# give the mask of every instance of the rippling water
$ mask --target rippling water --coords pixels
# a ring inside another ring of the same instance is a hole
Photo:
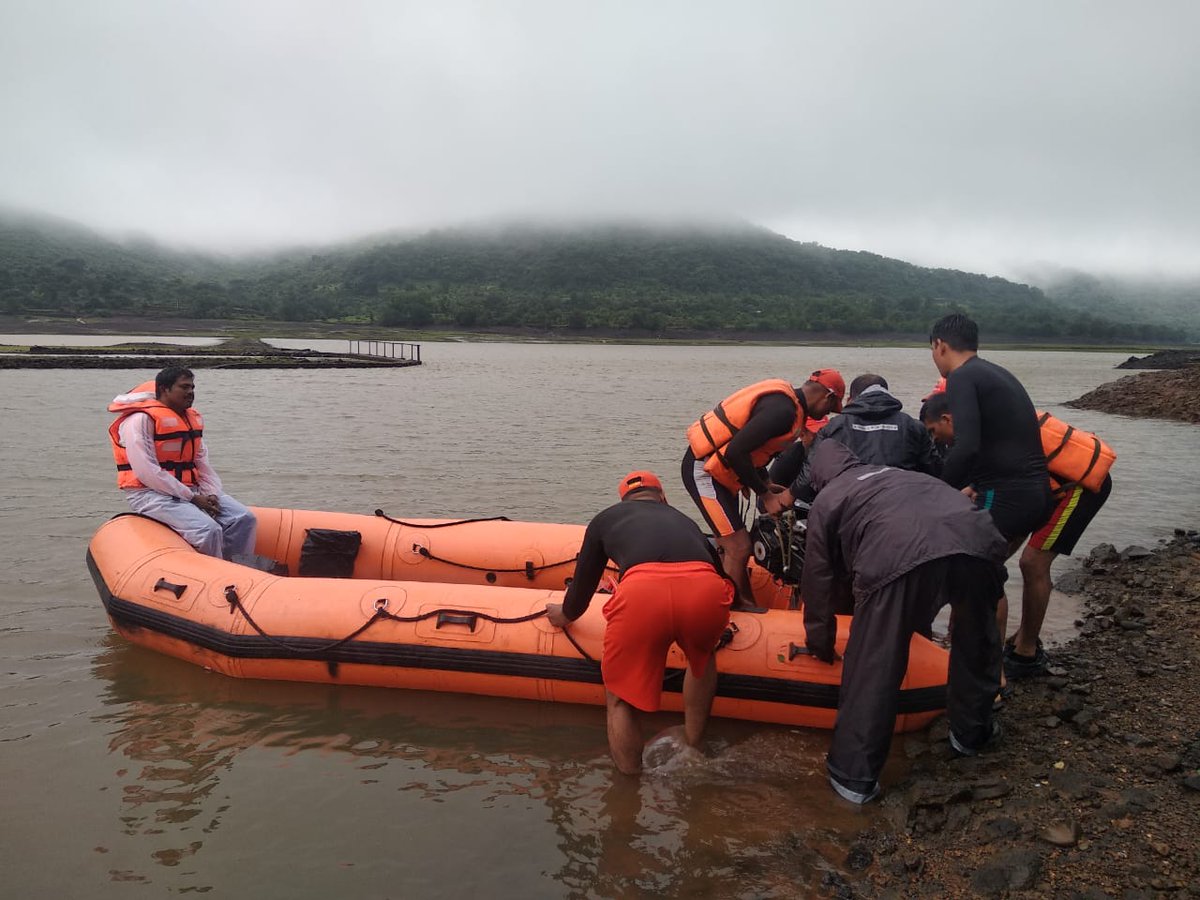
[[[357,688],[235,681],[131,647],[111,633],[82,561],[87,539],[100,521],[121,510],[105,436],[107,400],[152,374],[141,370],[0,372],[0,460],[4,467],[0,530],[6,564],[0,575],[0,643],[4,659],[0,743],[6,814],[0,837],[0,866],[12,895],[126,896],[150,883],[155,893],[218,890],[236,896],[460,896],[469,891],[534,896],[632,896],[654,890],[668,895],[793,896],[841,862],[852,835],[871,820],[833,803],[821,775],[825,734],[715,720],[707,760],[685,761],[665,736],[654,748],[655,769],[637,782],[615,776],[607,757],[602,709]],[[506,515],[533,520],[583,522],[614,499],[615,481],[630,468],[652,468],[664,476],[669,497],[688,509],[677,475],[686,424],[728,391],[765,376],[799,377],[821,365],[886,374],[898,396],[914,405],[937,378],[924,349],[896,349],[426,343],[421,368],[383,371],[199,371],[197,404],[206,414],[213,460],[231,492],[248,503],[427,516]],[[1038,404],[1104,436],[1119,452],[1113,497],[1081,543],[1151,544],[1176,525],[1193,525],[1200,502],[1200,428],[1060,408],[1061,403],[1110,378],[1120,353],[986,353],[1021,376]],[[1068,632],[1073,612],[1057,597],[1048,626],[1056,636]],[[656,731],[678,722],[670,715],[653,718]],[[893,778],[904,765],[899,751],[890,765]],[[320,341],[279,342],[322,349]]]

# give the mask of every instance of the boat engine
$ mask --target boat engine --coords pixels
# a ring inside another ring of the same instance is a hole
[[[784,583],[795,585],[800,583],[804,559],[807,515],[812,505],[805,501],[799,500],[777,518],[765,515],[758,516],[750,531],[753,552],[756,563]]]

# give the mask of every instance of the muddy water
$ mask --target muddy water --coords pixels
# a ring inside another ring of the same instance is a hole
[[[82,561],[86,540],[102,519],[121,510],[104,436],[107,400],[150,374],[133,370],[0,372],[0,538],[5,564],[0,573],[0,759],[6,811],[0,830],[0,868],[13,895],[124,895],[213,890],[236,896],[460,896],[469,891],[534,896],[669,894],[790,896],[844,858],[846,844],[866,820],[833,803],[821,776],[824,734],[714,721],[707,760],[684,761],[666,740],[653,749],[651,773],[636,782],[615,776],[606,758],[603,713],[596,709],[408,692],[233,681],[129,646],[111,634]],[[426,516],[508,515],[515,518],[581,522],[610,501],[619,475],[634,467],[659,470],[676,502],[683,430],[694,415],[730,390],[767,375],[799,376],[821,365],[886,373],[899,397],[914,404],[936,379],[926,352],[914,349],[638,347],[426,343],[421,368],[389,371],[198,372],[198,404],[206,413],[214,462],[231,492],[248,503]],[[1038,404],[1104,436],[1120,453],[1113,497],[1082,542],[1152,543],[1200,508],[1200,429],[1063,409],[1058,404],[1111,377],[1119,354],[990,353],[1022,377]],[[1064,635],[1074,613],[1057,601],[1048,629]],[[890,763],[892,776],[904,767],[899,749]],[[651,722],[656,731],[676,722],[666,715]]]

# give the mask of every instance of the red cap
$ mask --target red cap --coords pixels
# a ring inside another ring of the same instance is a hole
[[[815,434],[821,430],[829,421],[829,416],[826,416],[820,419],[807,419],[805,425],[806,429],[813,434]]]
[[[823,368],[813,372],[808,379],[822,385],[832,392],[835,398],[835,404],[832,411],[838,413],[842,412],[842,401],[846,392],[844,379],[838,370],[831,368]]]
[[[662,492],[663,490],[662,484],[658,477],[651,472],[644,470],[635,470],[623,477],[618,486],[619,497],[623,500],[627,494],[633,491],[645,488],[652,488]]]
[[[921,399],[923,403],[930,399],[934,394],[945,392],[947,388],[946,377],[941,377],[930,392],[930,393]]]

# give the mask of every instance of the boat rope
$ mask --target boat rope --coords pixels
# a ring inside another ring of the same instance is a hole
[[[413,543],[412,548],[413,552],[432,561],[440,562],[463,569],[492,573],[524,573],[529,580],[533,580],[537,572],[572,564],[577,561],[577,556],[538,566],[531,561],[527,561],[523,567],[515,568],[482,567],[443,558],[436,556],[427,548],[419,544]]]
[[[240,612],[252,629],[271,644],[290,653],[308,655],[324,653],[350,642],[381,620],[389,620],[402,623],[415,623],[437,617],[440,622],[449,622],[455,624],[469,624],[473,631],[475,620],[480,619],[497,624],[518,624],[536,620],[547,615],[547,611],[543,609],[519,617],[502,617],[479,611],[441,608],[410,616],[401,616],[386,610],[386,597],[375,600],[375,613],[350,634],[317,647],[297,647],[266,632],[253,618],[242,602],[235,585],[227,585],[224,592],[231,614],[235,611]],[[594,663],[598,662],[576,640],[567,629],[562,629],[562,633],[583,658]]]
[[[374,515],[385,519],[386,521],[408,527],[423,529],[435,529],[482,522],[503,521],[507,522],[512,520],[505,516],[500,516],[449,521],[433,524],[409,522],[393,518],[385,514],[382,509],[375,509]]]

